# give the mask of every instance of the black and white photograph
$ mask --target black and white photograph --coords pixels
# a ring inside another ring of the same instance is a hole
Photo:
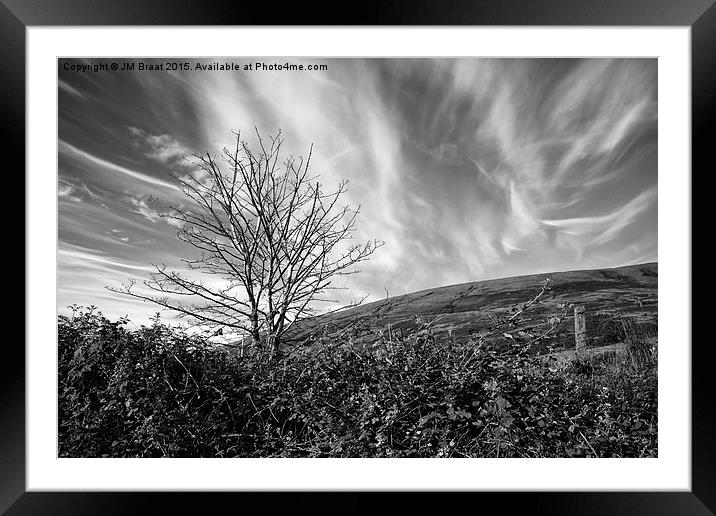
[[[58,58],[57,226],[57,455],[61,458],[658,458],[658,103],[656,58],[342,58],[257,56],[202,58]]]

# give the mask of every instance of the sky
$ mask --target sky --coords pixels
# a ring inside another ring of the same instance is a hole
[[[254,127],[264,136],[281,131],[284,155],[305,156],[313,144],[311,168],[328,190],[344,179],[350,182],[342,202],[359,210],[356,239],[386,242],[361,269],[360,273],[339,280],[338,304],[368,296],[368,301],[445,285],[526,274],[620,266],[657,260],[657,61],[653,59],[360,59],[220,58],[185,61],[189,70],[87,70],[75,65],[119,62],[124,60],[60,60],[58,75],[58,313],[67,313],[70,304],[95,305],[112,318],[126,315],[139,325],[159,310],[157,306],[108,291],[134,277],[140,284],[159,263],[182,271],[181,259],[197,257],[196,251],[176,239],[176,228],[160,217],[148,196],[179,205],[184,198],[173,177],[192,169],[185,157],[205,150],[215,154],[234,143],[233,131],[240,131],[250,145]],[[324,70],[243,70],[244,64],[257,63],[325,64]],[[200,70],[194,66],[229,62],[239,70]],[[141,60],[156,65],[167,60]]]

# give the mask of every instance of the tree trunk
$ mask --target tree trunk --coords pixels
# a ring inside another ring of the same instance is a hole
[[[250,318],[251,326],[251,335],[253,343],[256,347],[260,345],[259,322],[257,313],[252,313]]]
[[[275,338],[274,343],[274,352],[276,359],[280,358],[282,349],[282,344],[281,337],[277,335]]]
[[[278,357],[277,353],[278,349],[278,338],[274,335],[269,335],[267,339],[267,344],[269,355],[269,359],[274,362]]]

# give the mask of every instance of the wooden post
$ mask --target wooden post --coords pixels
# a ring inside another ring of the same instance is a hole
[[[582,304],[574,307],[575,333],[575,338],[576,348],[578,351],[586,347],[586,329],[585,308]]]

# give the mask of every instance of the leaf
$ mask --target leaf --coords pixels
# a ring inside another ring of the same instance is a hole
[[[499,397],[495,399],[495,401],[499,408],[504,410],[505,409],[511,407],[512,405],[508,400],[501,396],[499,396]]]

